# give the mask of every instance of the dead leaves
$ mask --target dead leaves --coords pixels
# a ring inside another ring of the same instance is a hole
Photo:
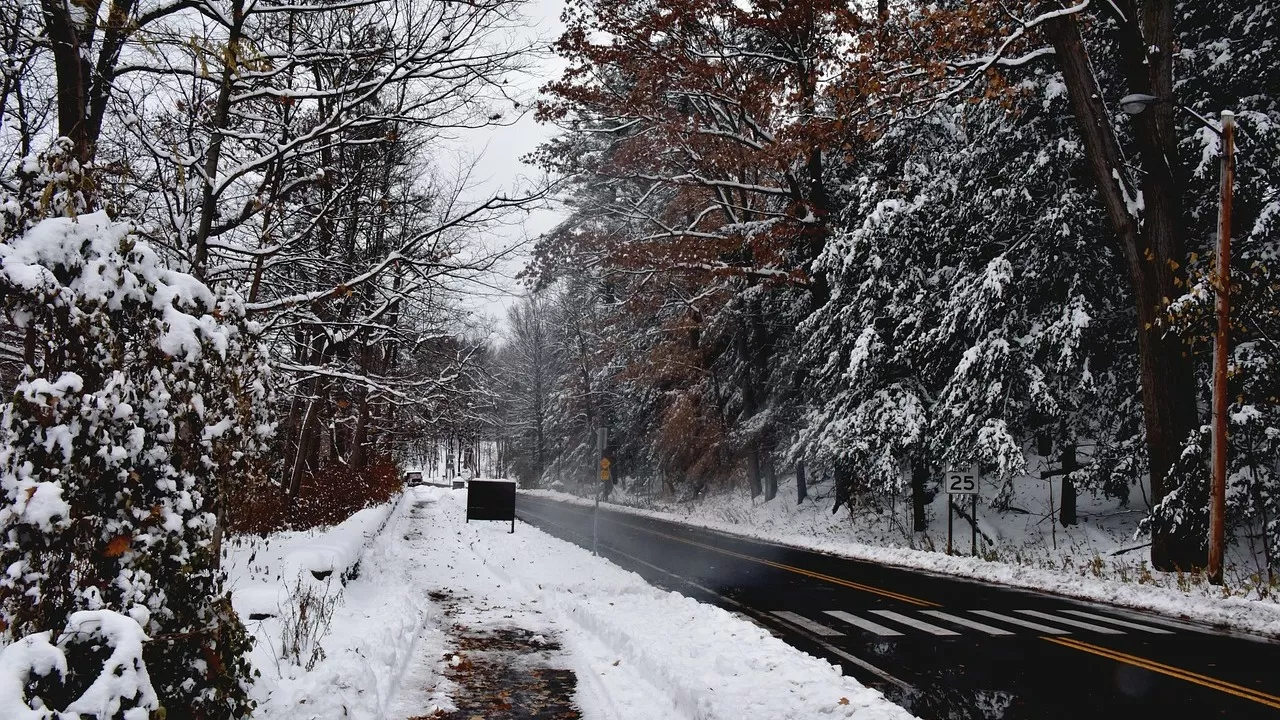
[[[132,540],[131,535],[123,534],[112,539],[101,552],[106,558],[116,558],[121,556],[130,548]]]

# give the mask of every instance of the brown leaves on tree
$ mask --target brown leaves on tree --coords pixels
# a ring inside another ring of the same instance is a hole
[[[101,553],[108,558],[116,558],[121,556],[130,548],[132,541],[132,537],[127,534],[122,534],[113,538],[105,547]]]

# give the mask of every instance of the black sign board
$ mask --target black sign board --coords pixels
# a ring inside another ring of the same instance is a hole
[[[514,532],[515,522],[515,511],[516,483],[507,481],[473,479],[468,484],[466,520],[486,520],[509,521],[513,524],[510,532]]]

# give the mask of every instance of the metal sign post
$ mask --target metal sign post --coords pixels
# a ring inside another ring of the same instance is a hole
[[[948,510],[947,535],[947,553],[949,556],[953,554],[953,524],[954,506],[951,494],[947,494]]]
[[[971,551],[971,556],[977,556],[977,539],[976,519],[977,497],[977,493],[975,493],[970,497],[972,498],[971,513],[972,522]]]
[[[598,533],[598,516],[600,497],[603,487],[603,481],[608,473],[609,466],[604,454],[607,447],[608,430],[604,426],[596,429],[597,458],[601,477],[595,484],[596,489],[593,513],[593,555],[597,555]]]
[[[949,555],[953,553],[953,524],[952,519],[955,495],[970,495],[972,499],[972,507],[971,524],[972,528],[971,547],[971,554],[976,556],[977,550],[976,510],[980,476],[977,467],[947,469],[944,478],[944,488],[948,496],[948,540],[947,551]]]

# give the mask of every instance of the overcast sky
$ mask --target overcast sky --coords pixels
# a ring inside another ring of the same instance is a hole
[[[509,191],[527,181],[535,181],[543,175],[538,168],[522,163],[521,159],[558,130],[553,126],[541,125],[534,121],[531,111],[512,126],[488,128],[468,133],[460,139],[460,152],[480,157],[474,173],[475,182],[474,197],[487,197],[498,191]],[[522,291],[515,277],[528,260],[528,250],[537,236],[553,228],[564,216],[558,208],[523,213],[501,231],[500,237],[489,238],[492,245],[516,249],[503,266],[501,274],[493,279],[493,288],[480,288],[472,309],[478,314],[488,315],[500,323],[505,316],[506,309]],[[524,7],[529,20],[527,40],[541,40],[542,47],[559,36],[562,28],[559,18],[564,0],[531,0]],[[529,102],[523,104],[528,111],[539,86],[557,76],[563,65],[558,59],[549,57],[536,64],[522,88]]]

